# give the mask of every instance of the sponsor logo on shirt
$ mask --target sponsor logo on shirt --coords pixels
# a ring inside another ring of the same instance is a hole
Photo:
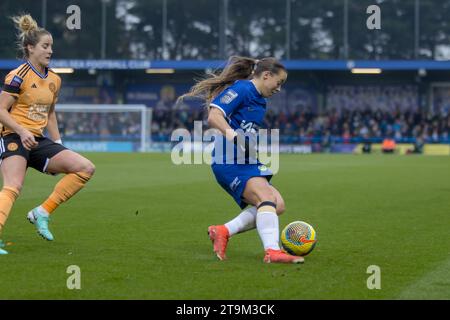
[[[224,104],[228,104],[232,102],[238,95],[234,90],[230,89],[221,97],[220,102]]]
[[[21,85],[23,81],[20,77],[16,76],[15,75],[11,81],[10,86],[16,87],[20,87],[20,85]]]

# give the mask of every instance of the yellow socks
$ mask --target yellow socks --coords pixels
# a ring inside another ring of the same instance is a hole
[[[59,181],[56,185],[52,194],[48,198],[42,205],[42,206],[50,215],[59,205],[68,200],[84,187],[84,185],[88,182],[92,175],[82,172],[68,174]]]
[[[19,190],[15,188],[6,186],[0,191],[0,231],[3,227],[8,217],[12,207],[19,194]]]

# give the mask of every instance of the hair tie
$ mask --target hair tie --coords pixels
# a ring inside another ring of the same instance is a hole
[[[259,62],[261,61],[259,60],[255,60],[255,63],[253,69],[255,71]]]
[[[260,60],[255,60],[252,72],[252,74],[254,74],[257,68],[257,66]]]

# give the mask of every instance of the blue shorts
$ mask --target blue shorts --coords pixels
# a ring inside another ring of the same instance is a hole
[[[241,208],[245,208],[248,204],[242,200],[242,195],[249,179],[255,177],[265,177],[269,182],[274,174],[269,169],[261,164],[212,164],[212,169],[218,182],[226,192],[230,194]]]

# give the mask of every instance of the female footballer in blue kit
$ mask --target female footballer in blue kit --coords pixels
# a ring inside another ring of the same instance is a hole
[[[264,263],[304,263],[304,257],[290,255],[281,250],[279,246],[279,225],[278,216],[284,212],[285,208],[284,201],[278,190],[269,183],[273,174],[256,159],[251,159],[250,154],[254,148],[254,144],[246,143],[245,136],[250,136],[250,141],[255,141],[259,129],[262,125],[266,109],[266,99],[279,92],[287,77],[286,68],[274,58],[265,58],[258,60],[245,57],[231,57],[228,64],[219,75],[214,75],[197,83],[186,95],[204,97],[209,105],[208,122],[210,126],[219,130],[221,135],[215,138],[215,147],[213,153],[212,169],[217,181],[234,199],[243,211],[236,217],[223,225],[215,225],[208,228],[209,237],[213,243],[214,251],[220,260],[226,259],[226,250],[229,238],[236,234],[256,228],[262,241],[265,250]],[[232,148],[226,147],[232,144]]]

